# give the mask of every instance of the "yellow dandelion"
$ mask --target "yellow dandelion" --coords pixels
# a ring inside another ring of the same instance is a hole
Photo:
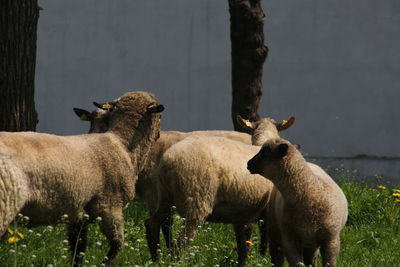
[[[396,199],[394,200],[396,203],[400,203],[400,199]]]
[[[379,185],[378,188],[381,189],[385,189],[387,188],[383,185]]]
[[[7,230],[9,234],[13,235],[14,233],[14,231],[10,228],[7,229]]]
[[[22,239],[24,239],[25,238],[24,234],[20,233],[22,232],[17,232],[17,235]]]
[[[19,241],[20,239],[17,237],[13,236],[13,237],[8,238],[8,242],[11,243],[15,243]]]
[[[245,242],[251,246],[255,245],[254,244],[252,241],[249,240],[245,241]]]
[[[395,192],[400,193],[400,189],[396,189]]]
[[[400,197],[400,193],[393,193],[392,196],[396,197]]]

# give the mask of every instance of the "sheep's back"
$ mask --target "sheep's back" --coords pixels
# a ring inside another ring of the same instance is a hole
[[[151,210],[154,210],[157,202],[155,192],[156,191],[155,187],[158,179],[154,173],[157,168],[164,153],[173,145],[189,136],[217,136],[224,137],[244,143],[251,144],[251,137],[249,134],[232,131],[218,130],[207,130],[203,131],[184,132],[176,131],[160,131],[160,137],[153,145],[143,170],[139,175],[136,187],[136,191],[139,196],[145,199]]]
[[[323,182],[324,186],[324,197],[329,199],[327,200],[331,205],[329,209],[330,211],[329,215],[327,215],[330,220],[337,218],[335,223],[343,227],[347,221],[348,211],[348,205],[347,200],[341,188],[337,184],[321,167],[317,165],[312,163],[308,163],[308,165],[315,176]],[[315,194],[322,194],[322,192],[318,192]]]
[[[234,220],[248,219],[254,216],[264,208],[269,196],[269,192],[272,187],[272,183],[260,176],[250,174],[246,168],[248,160],[258,152],[259,147],[255,147],[221,137],[199,136],[190,136],[168,149],[163,156],[160,165],[162,175],[160,178],[162,183],[168,190],[172,191],[178,208],[179,203],[184,203],[187,198],[198,198],[212,206],[213,212],[209,219],[213,221],[219,221],[233,223]],[[244,215],[249,212],[249,216],[238,216],[238,214]]]
[[[206,130],[202,131],[194,131],[189,133],[189,134],[194,135],[205,136],[209,136],[222,137],[241,142],[242,143],[250,145],[252,144],[251,135],[244,133],[235,131],[221,130]]]
[[[32,218],[32,224],[47,224],[59,219],[61,215],[66,214],[73,215],[82,211],[84,205],[96,195],[108,190],[118,191],[125,182],[122,177],[132,177],[133,171],[129,159],[124,156],[124,151],[118,149],[118,142],[109,135],[105,134],[97,134],[74,136],[60,136],[29,132],[20,133],[0,133],[0,158],[11,158],[15,164],[27,176],[30,198],[22,213],[37,219],[36,223]],[[53,218],[48,218],[50,213]],[[41,222],[41,218],[46,221]]]
[[[275,216],[278,224],[285,233],[291,227],[304,242],[314,243],[318,240],[323,239],[325,235],[334,235],[338,234],[344,225],[347,218],[347,201],[342,191],[329,175],[318,166],[314,164],[305,161],[300,152],[293,150],[293,152],[288,154],[283,165],[286,169],[283,173],[290,173],[289,176],[279,178],[287,181],[285,186],[280,184],[282,195],[279,191],[275,196],[274,205]]]

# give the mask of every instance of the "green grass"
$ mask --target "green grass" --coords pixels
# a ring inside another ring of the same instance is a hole
[[[341,252],[338,265],[347,267],[388,266],[400,266],[400,203],[395,202],[396,197],[392,195],[396,188],[381,189],[374,185],[345,180],[338,183],[346,194],[349,204],[349,216],[347,225],[342,232],[341,241]],[[188,247],[178,263],[172,261],[165,248],[162,244],[160,261],[156,263],[151,262],[144,234],[143,220],[148,216],[144,204],[139,200],[135,200],[125,212],[126,223],[125,228],[126,239],[125,245],[116,260],[114,266],[235,266],[237,255],[235,249],[235,240],[232,227],[228,225],[207,223],[200,228],[193,243]],[[71,260],[63,224],[53,227],[40,227],[29,230],[23,227],[24,218],[18,218],[19,223],[12,226],[13,231],[24,233],[24,238],[15,243],[4,242],[0,244],[0,266],[71,266]],[[96,224],[90,226],[88,250],[85,255],[85,266],[98,266],[107,252],[108,244]],[[269,256],[263,257],[257,254],[257,247],[260,240],[256,232],[253,237],[254,245],[251,249],[250,256],[247,262],[247,266],[271,266]],[[183,225],[183,220],[178,216],[174,216],[174,237]]]

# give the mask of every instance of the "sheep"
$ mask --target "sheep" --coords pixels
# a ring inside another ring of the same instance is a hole
[[[246,225],[267,218],[266,207],[273,184],[259,175],[250,175],[246,169],[247,161],[258,151],[260,147],[249,145],[233,140],[222,137],[202,135],[191,135],[173,145],[162,155],[157,169],[158,205],[156,212],[145,222],[148,244],[153,260],[157,260],[157,248],[159,244],[159,229],[162,224],[170,215],[171,206],[176,206],[177,212],[186,219],[186,226],[179,239],[178,250],[183,246],[184,240],[190,240],[194,238],[197,227],[205,221],[228,223],[233,224],[237,241],[239,266],[244,266],[248,250],[248,246],[245,241],[249,239],[249,229]],[[257,125],[271,124],[270,127],[258,127],[263,130],[270,129],[278,136],[277,124],[272,120],[268,119]],[[257,128],[253,130],[257,132]]]
[[[291,117],[288,121],[284,121],[278,123],[271,119],[265,118],[255,122],[251,122],[238,116],[237,121],[244,129],[253,134],[251,135],[234,131],[217,130],[195,131],[191,132],[165,131],[160,131],[160,137],[152,147],[149,157],[142,172],[139,173],[138,180],[136,184],[136,194],[143,199],[147,205],[151,216],[155,213],[157,206],[157,191],[156,187],[157,181],[157,175],[155,171],[165,151],[174,144],[189,136],[197,135],[206,136],[217,136],[224,137],[247,144],[251,144],[253,139],[253,144],[260,145],[269,138],[277,136],[278,132],[286,129],[293,125],[295,118]],[[90,122],[90,128],[89,133],[96,133],[105,131],[108,127],[108,123],[106,115],[106,111],[103,110],[101,105],[94,103],[99,109],[90,112],[86,110],[78,108],[73,109],[75,113],[81,120]],[[170,227],[172,224],[172,218],[170,215],[161,226],[167,248],[170,248],[170,236],[171,238]],[[260,254],[265,254],[268,245],[263,223],[260,223],[261,244],[259,250]],[[247,239],[250,239],[252,229],[251,225],[245,225]]]
[[[123,230],[124,223],[122,210],[135,195],[135,184],[138,173],[142,170],[151,146],[159,136],[160,124],[160,112],[164,109],[162,105],[158,105],[155,95],[145,92],[130,92],[113,101],[101,105],[108,109],[107,116],[109,128],[105,133],[70,136],[60,136],[42,133],[28,132],[10,133],[0,132],[0,237],[4,234],[8,226],[18,212],[30,218],[28,227],[58,223],[62,215],[67,214],[69,219],[67,230],[71,251],[77,255],[74,260],[75,266],[80,264],[82,260],[81,254],[85,251],[87,239],[87,224],[100,217],[100,230],[108,239],[110,247],[106,259],[102,262],[109,267],[122,246],[124,238]],[[84,220],[86,213],[90,221]]]
[[[266,141],[258,153],[248,163],[248,170],[253,174],[260,174],[274,183],[274,189],[271,196],[271,200],[268,205],[269,213],[268,235],[270,243],[270,252],[272,263],[276,266],[283,266],[285,256],[291,266],[298,266],[299,262],[308,265],[316,266],[316,251],[321,248],[323,266],[336,266],[337,259],[340,248],[340,233],[346,222],[348,213],[347,202],[345,195],[333,179],[318,166],[307,162],[295,146],[285,139],[279,138]]]
[[[184,132],[174,131],[160,131],[160,137],[152,147],[150,152],[149,159],[145,164],[143,171],[139,173],[138,179],[136,185],[136,194],[144,200],[149,209],[150,215],[154,214],[157,206],[157,191],[156,187],[157,179],[154,171],[158,165],[163,154],[169,147],[189,136],[195,135],[216,136],[220,136],[239,141],[247,144],[251,144],[251,137],[249,134],[232,131],[216,130],[207,130],[203,131]],[[99,109],[90,112],[80,108],[75,108],[73,109],[75,113],[81,120],[90,122],[90,128],[89,133],[100,133],[106,131],[108,127],[107,111],[102,109],[101,105],[94,103]],[[170,231],[170,227],[172,223],[172,217],[169,217],[162,226],[162,230],[167,247],[170,248],[170,239],[171,235]],[[265,253],[266,244],[265,244],[261,249],[260,247],[261,253]],[[246,226],[249,228],[252,226]]]

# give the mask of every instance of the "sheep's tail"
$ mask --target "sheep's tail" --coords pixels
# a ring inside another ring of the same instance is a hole
[[[28,198],[28,186],[27,177],[25,173],[19,168],[15,164],[8,160],[0,159],[0,240],[6,231],[8,226],[14,219],[18,212],[22,209]]]

